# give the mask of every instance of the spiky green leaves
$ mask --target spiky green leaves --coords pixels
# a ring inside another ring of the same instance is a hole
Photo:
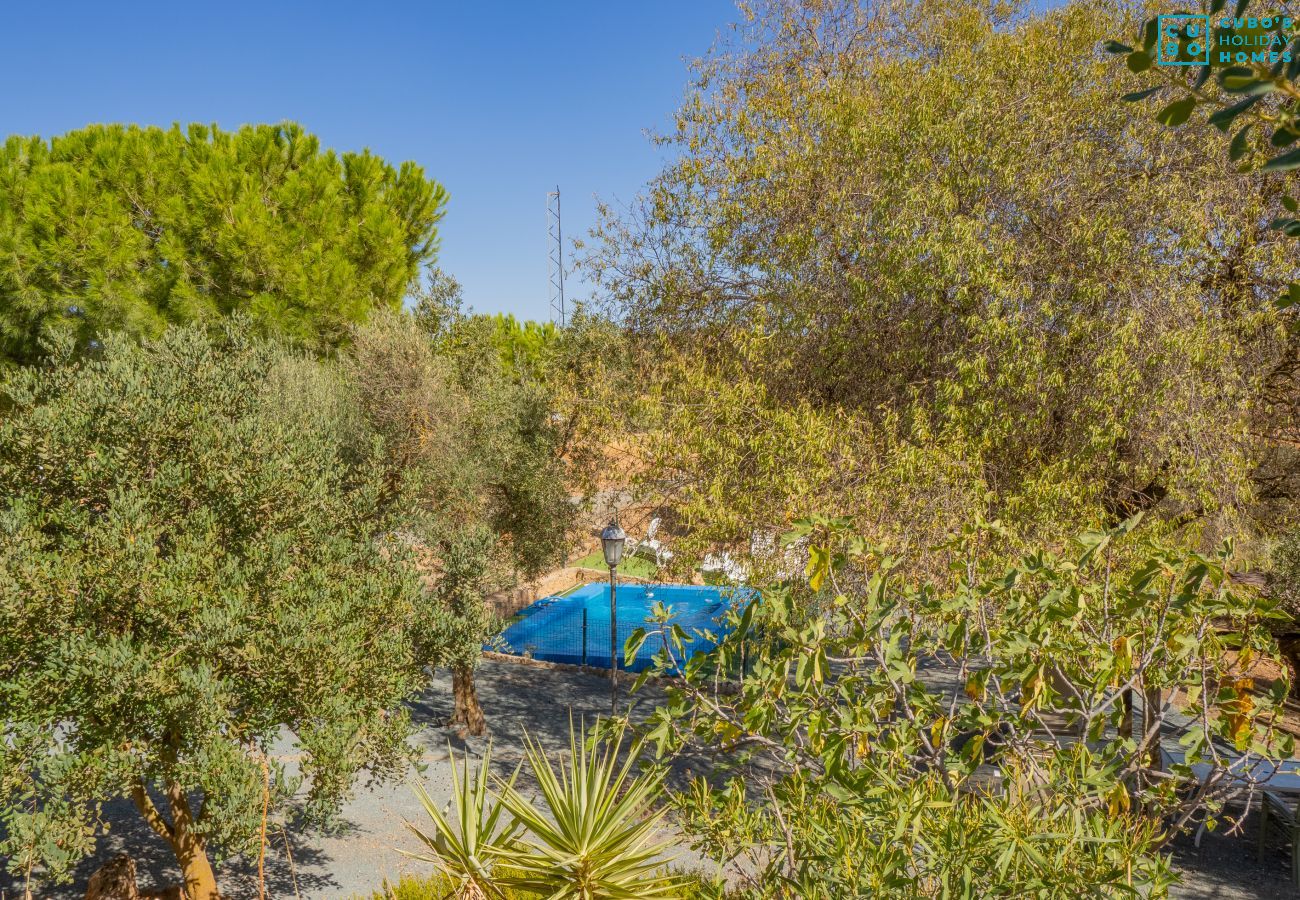
[[[526,832],[503,856],[520,875],[509,883],[547,893],[554,900],[669,900],[680,896],[680,880],[664,873],[671,841],[662,836],[663,811],[657,805],[663,791],[663,770],[639,771],[639,752],[623,753],[624,729],[602,737],[598,721],[589,730],[571,731],[568,756],[553,763],[545,748],[530,736],[525,754],[543,803],[538,807],[513,786],[503,790],[502,801]]]
[[[409,826],[433,854],[409,856],[433,861],[465,896],[503,897],[506,886],[531,891],[556,900],[672,900],[682,896],[683,880],[666,872],[671,841],[663,837],[663,770],[642,771],[636,745],[624,753],[625,725],[609,734],[598,721],[588,729],[570,729],[569,753],[557,760],[532,736],[526,736],[526,763],[539,795],[534,800],[517,787],[519,770],[491,790],[488,786],[491,757],[489,749],[472,775],[465,761],[457,774],[453,755],[453,798],[447,809],[439,810],[420,786],[416,791],[435,829],[430,834]]]
[[[415,792],[433,827],[433,832],[424,831],[408,821],[407,828],[428,847],[428,853],[402,853],[413,858],[434,863],[453,883],[457,897],[480,896],[486,898],[504,898],[496,877],[496,866],[503,848],[512,845],[518,830],[517,824],[509,819],[499,798],[489,790],[492,750],[489,744],[475,770],[471,773],[467,756],[462,758],[459,768],[454,751],[448,748],[453,787],[452,800],[445,808],[439,809],[421,783],[415,783]],[[512,788],[518,773],[518,768],[503,787]]]

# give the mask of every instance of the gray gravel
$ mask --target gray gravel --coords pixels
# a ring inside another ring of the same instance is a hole
[[[494,742],[493,760],[502,775],[510,774],[522,757],[525,729],[548,747],[567,748],[570,714],[577,721],[610,713],[609,679],[593,675],[484,660],[477,683],[489,724],[489,737],[464,741],[440,725],[451,713],[450,675],[442,672],[412,708],[419,729],[412,739],[419,748],[423,772],[411,774],[405,782],[360,786],[343,810],[338,832],[290,832],[288,853],[282,833],[271,838],[266,861],[268,896],[305,898],[355,897],[379,890],[385,880],[395,881],[405,874],[428,874],[432,866],[402,856],[399,850],[418,851],[421,845],[402,825],[407,821],[419,823],[425,816],[411,789],[410,779],[419,778],[437,804],[445,803],[451,795],[448,742],[459,756],[466,752],[479,756],[489,738]],[[82,898],[89,875],[109,858],[128,850],[137,860],[141,890],[178,883],[179,875],[168,848],[145,826],[129,802],[119,802],[105,808],[112,831],[101,841],[97,855],[80,866],[73,885],[40,892],[41,897]],[[220,866],[218,875],[223,888],[234,900],[257,896],[256,862],[237,859]],[[22,884],[0,874],[0,900],[22,896]],[[293,749],[287,743],[276,752],[292,769]],[[699,860],[688,856],[682,862],[690,868],[699,868]],[[653,701],[653,686],[642,692],[646,701]],[[636,712],[646,707],[638,698]]]
[[[1274,838],[1267,847],[1263,861],[1259,861],[1257,844],[1258,824],[1257,817],[1253,812],[1243,824],[1243,830],[1237,835],[1205,834],[1198,849],[1191,836],[1179,837],[1173,845],[1174,868],[1183,876],[1183,883],[1171,890],[1171,897],[1181,900],[1248,900],[1253,897],[1268,900],[1289,900],[1300,897],[1300,892],[1291,885],[1289,847],[1284,846],[1279,827],[1275,825],[1271,832]]]
[[[403,821],[420,822],[423,814],[407,783],[361,786],[342,812],[341,830],[333,833],[290,833],[291,864],[282,835],[274,836],[267,854],[267,893],[272,897],[333,898],[368,894],[402,875],[429,873],[431,866],[403,857],[398,850],[417,850],[420,844],[403,828]],[[592,718],[609,712],[608,680],[599,676],[486,660],[477,681],[494,743],[494,757],[503,772],[512,770],[522,755],[522,734],[526,730],[557,751],[567,745],[569,716]],[[1288,855],[1279,841],[1270,847],[1263,863],[1256,862],[1256,824],[1250,820],[1242,836],[1206,835],[1198,849],[1189,838],[1176,842],[1173,859],[1185,882],[1171,894],[1181,900],[1237,900],[1300,897],[1290,885]],[[87,878],[103,861],[129,848],[139,864],[141,889],[176,883],[179,877],[165,845],[145,827],[129,804],[115,804],[106,811],[113,826],[95,859],[81,865],[74,885],[41,895],[66,898],[83,897]],[[451,711],[450,677],[440,676],[413,707],[419,729],[413,739],[420,749],[424,771],[418,775],[438,804],[451,796],[447,748],[449,738],[458,753],[480,754],[485,741],[473,738],[468,745],[438,725]],[[255,861],[233,860],[219,870],[223,888],[235,899],[257,896]],[[0,897],[21,897],[21,885],[0,877]],[[637,701],[641,710],[654,701],[655,691],[650,687]],[[692,868],[707,868],[707,864],[689,855],[680,861]],[[291,760],[290,747],[278,749]]]

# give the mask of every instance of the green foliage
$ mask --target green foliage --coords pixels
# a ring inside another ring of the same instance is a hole
[[[181,858],[191,897],[214,891],[206,854],[246,852],[256,844],[264,801],[275,809],[298,784],[266,754],[287,728],[301,753],[308,816],[323,819],[346,796],[358,770],[383,778],[405,768],[409,722],[401,703],[425,682],[424,666],[436,662],[446,615],[420,588],[406,545],[395,538],[395,508],[386,503],[383,461],[347,390],[333,371],[233,326],[214,339],[198,328],[178,328],[140,344],[123,335],[108,335],[95,355],[80,358],[66,340],[41,367],[13,370],[0,386],[6,411],[0,430],[0,701],[5,710],[0,755],[3,855],[15,872],[43,863],[56,879],[92,847],[102,801],[126,795]]]
[[[1274,549],[1272,556],[1275,592],[1280,604],[1296,618],[1300,618],[1300,527],[1283,533]]]
[[[620,575],[649,579],[653,579],[659,568],[651,561],[640,556],[624,556],[619,568]],[[598,570],[608,573],[608,568],[604,559],[603,551],[598,550],[575,562],[574,566]]]
[[[241,311],[265,331],[286,335],[312,350],[328,349],[345,339],[347,328],[378,308],[397,309],[422,264],[437,250],[436,226],[444,213],[447,193],[410,161],[396,167],[369,153],[322,152],[318,140],[295,124],[246,126],[233,133],[199,125],[167,129],[96,125],[51,139],[10,137],[0,152],[0,359],[28,363],[41,357],[41,341],[52,334],[71,334],[83,348],[108,329],[155,337],[170,323],[211,323],[222,316]]]
[[[450,390],[463,392],[473,398],[474,418],[464,423],[482,481],[494,486],[489,505],[493,526],[509,540],[515,564],[528,577],[562,560],[568,548],[564,539],[575,520],[570,495],[590,493],[603,460],[600,443],[610,430],[616,403],[601,402],[619,391],[626,376],[624,335],[608,321],[578,314],[564,330],[531,322],[520,325],[511,317],[464,315],[459,283],[435,270],[429,284],[418,291],[412,319],[416,327],[432,340],[428,350],[452,369],[456,383]]]
[[[1105,48],[1113,53],[1128,53],[1129,69],[1158,76],[1159,84],[1123,98],[1135,102],[1157,95],[1176,97],[1156,116],[1163,124],[1175,128],[1188,122],[1197,106],[1206,109],[1208,123],[1225,133],[1233,132],[1227,155],[1242,173],[1285,173],[1300,166],[1300,151],[1288,149],[1300,136],[1300,37],[1294,20],[1260,4],[1242,3],[1233,15],[1225,15],[1222,2],[1207,3],[1211,24],[1209,34],[1190,36],[1185,25],[1171,35],[1158,35],[1157,19],[1149,19],[1139,30],[1145,50],[1135,51],[1113,40]],[[1154,67],[1150,57],[1158,40],[1166,47],[1210,42],[1209,63],[1201,66]],[[1270,227],[1292,237],[1300,235],[1300,223],[1287,213],[1296,212],[1296,202],[1287,194],[1285,180],[1261,178],[1259,183],[1282,207]],[[1290,307],[1294,302],[1289,289],[1275,301],[1280,308]],[[1135,69],[1132,60],[1137,54],[1146,58],[1146,64]],[[1232,45],[1232,39],[1242,39],[1250,44]],[[1226,46],[1232,59],[1221,58]]]
[[[369,900],[448,900],[448,896],[456,900],[460,900],[464,893],[457,893],[460,884],[453,878],[442,875],[435,875],[431,878],[418,878],[408,875],[395,884],[384,883],[382,889],[369,895]],[[503,887],[499,894],[510,900],[542,900],[542,894],[529,891],[518,891]]]
[[[435,830],[429,834],[407,822],[407,827],[430,849],[430,854],[407,854],[414,858],[434,863],[449,884],[445,896],[466,897],[503,898],[509,896],[496,882],[496,849],[511,842],[518,824],[503,818],[504,807],[500,799],[489,794],[489,778],[491,767],[491,746],[485,750],[476,771],[471,776],[467,758],[463,758],[461,768],[457,772],[455,754],[448,748],[452,772],[452,801],[455,811],[455,824],[435,805],[422,785],[416,784],[416,794]],[[506,789],[512,788],[515,777],[506,782]]]
[[[681,575],[714,544],[749,538],[751,531],[792,520],[823,497],[835,497],[840,513],[856,507],[869,459],[863,459],[867,435],[854,418],[818,408],[806,400],[777,397],[765,381],[746,375],[747,362],[766,351],[754,347],[762,339],[747,333],[736,338],[728,363],[702,362],[696,354],[663,349],[648,399],[641,442],[651,464],[637,475],[638,488],[653,497],[669,486],[667,499],[688,531],[673,544],[675,556],[669,565]],[[914,502],[907,507],[908,527],[919,529],[923,517],[920,503]],[[913,501],[922,494],[919,479],[912,482]],[[950,493],[944,500],[954,503],[958,498]]]
[[[716,652],[685,663],[685,675],[645,726],[662,753],[713,753],[713,772],[676,799],[683,825],[699,849],[728,864],[753,897],[1162,896],[1172,879],[1161,845],[1200,814],[1219,822],[1223,796],[1240,787],[1223,774],[1235,751],[1288,757],[1295,747],[1268,724],[1286,694],[1286,685],[1261,696],[1228,660],[1227,649],[1239,649],[1243,663],[1275,649],[1265,626],[1275,610],[1236,589],[1228,576],[1232,547],[1208,555],[1170,549],[1148,539],[1125,537],[1137,522],[1077,537],[1068,556],[1036,551],[1005,567],[987,550],[1002,526],[979,523],[956,539],[956,588],[903,582],[901,561],[867,545],[844,520],[819,518],[800,522],[787,539],[809,542],[807,581],[770,585],[759,600],[735,612]],[[676,667],[686,635],[662,625],[634,639],[655,641],[659,671]],[[1149,770],[1165,726],[1177,728],[1186,760],[1166,776]],[[1165,699],[1135,731],[1126,725],[1123,697],[1160,690]],[[1191,765],[1205,760],[1215,771],[1200,793],[1186,790]],[[744,658],[746,674],[734,688],[722,689],[719,674],[740,672]]]
[[[529,737],[525,758],[544,805],[539,807],[515,787],[518,771],[494,793],[488,790],[489,751],[471,776],[467,760],[453,786],[454,822],[419,790],[422,802],[435,827],[431,835],[409,826],[434,853],[429,859],[438,864],[455,897],[508,897],[511,890],[562,900],[607,900],[686,897],[687,879],[665,874],[668,841],[656,837],[663,824],[663,810],[655,808],[663,793],[663,770],[638,771],[639,749],[622,754],[624,730],[603,735],[599,722],[581,733],[571,730],[568,758],[553,765],[545,749]]]
[[[372,894],[368,900],[447,900],[451,898],[462,900],[464,894],[457,894],[458,884],[455,880],[447,876],[435,876],[431,878],[422,878],[407,876],[395,884],[385,884],[382,890]],[[502,888],[500,894],[509,900],[541,900],[545,896],[530,891]]]
[[[502,560],[530,577],[563,557],[572,514],[565,487],[564,431],[554,420],[554,397],[543,386],[518,382],[498,364],[492,339],[479,328],[479,320],[451,312],[441,320],[442,333],[430,334],[417,316],[383,315],[355,330],[342,364],[350,384],[355,385],[370,426],[385,438],[387,478],[392,494],[404,498],[402,505],[424,511],[426,520],[420,528],[432,546],[457,531],[487,527],[503,546],[483,549],[479,558],[503,550]],[[467,579],[475,567],[467,564],[461,568]]]
[[[510,784],[503,789],[502,802],[525,832],[518,842],[505,847],[502,857],[520,872],[518,885],[547,893],[556,900],[613,900],[628,897],[657,900],[681,897],[683,886],[681,879],[664,874],[665,856],[673,842],[658,835],[663,823],[663,810],[655,808],[663,792],[664,771],[637,772],[639,752],[628,752],[620,763],[624,732],[620,730],[600,740],[598,723],[586,734],[571,734],[567,766],[562,758],[553,766],[544,748],[530,737],[525,755],[545,805],[541,810]]]
[[[444,876],[435,876],[429,879],[407,876],[395,884],[386,884],[382,890],[374,893],[366,900],[445,900],[449,897],[455,897],[455,882]],[[683,900],[725,900],[729,895],[710,880],[702,876],[687,875]],[[548,895],[523,889],[504,887],[501,892],[509,900],[542,900]]]
[[[500,625],[482,598],[492,589],[515,584],[563,561],[574,516],[565,481],[572,471],[571,430],[555,416],[555,392],[544,385],[521,381],[503,367],[490,331],[483,330],[483,320],[460,315],[457,284],[436,274],[411,315],[385,313],[356,330],[341,363],[370,428],[384,438],[385,500],[410,515],[403,529],[425,552],[432,596],[445,616],[439,633],[441,658],[453,668],[455,701],[452,723],[479,734],[486,726],[471,683],[483,647]]]
[[[550,347],[558,338],[558,331],[553,322],[518,321],[512,314],[498,314],[487,318],[491,325],[494,342],[500,354],[502,363],[507,369],[524,375],[542,373]]]
[[[1296,465],[1280,465],[1256,437],[1278,369],[1294,356],[1273,297],[1298,271],[1289,240],[1259,227],[1267,205],[1220,155],[1217,134],[1169,128],[1134,113],[1116,93],[1148,85],[1094,50],[1128,24],[1118,5],[1077,2],[1034,15],[1023,4],[916,0],[870,3],[747,3],[745,23],[703,60],[670,135],[673,159],[628,214],[605,219],[583,264],[644,343],[643,371],[662,372],[652,416],[651,488],[711,541],[747,542],[755,529],[778,528],[817,494],[891,545],[936,543],[953,523],[992,510],[1028,541],[1060,533],[1063,522],[1120,521],[1141,508],[1207,542],[1253,529],[1250,513],[1292,517]],[[1166,116],[1185,118],[1185,101]]]
[[[456,343],[430,334],[408,315],[384,312],[353,331],[337,365],[312,361],[254,336],[243,322],[211,340],[197,327],[174,329],[138,347],[129,335],[107,335],[97,353],[82,357],[65,337],[48,365],[13,370],[3,386],[8,415],[0,427],[0,459],[5,547],[0,552],[0,696],[6,704],[0,808],[11,866],[44,865],[57,879],[93,847],[100,802],[128,794],[180,855],[245,852],[255,838],[264,799],[275,809],[298,785],[265,757],[270,742],[287,726],[302,747],[308,816],[323,818],[345,797],[358,770],[387,778],[406,766],[408,720],[399,703],[424,683],[423,667],[442,664],[469,678],[496,623],[483,595],[562,558],[573,513],[564,488],[565,465],[547,391],[517,381],[497,363],[493,343],[475,344],[454,311],[443,321]],[[187,872],[187,889],[201,897],[210,885]],[[56,626],[32,641],[27,636],[42,620]],[[154,804],[166,794],[171,821]]]
[[[1227,159],[1244,179],[1251,193],[1246,201],[1275,234],[1288,238],[1300,237],[1299,204],[1295,198],[1294,171],[1300,164],[1300,150],[1291,149],[1300,135],[1300,34],[1295,19],[1269,5],[1242,0],[1230,11],[1223,0],[1213,0],[1203,7],[1210,18],[1210,34],[1191,37],[1185,27],[1171,35],[1159,35],[1157,18],[1147,19],[1137,31],[1145,52],[1151,55],[1157,42],[1185,47],[1194,40],[1211,43],[1208,66],[1142,66],[1153,86],[1123,98],[1135,102],[1154,96],[1174,98],[1156,118],[1172,128],[1192,123],[1177,135],[1189,149],[1208,155],[1226,152],[1222,139],[1205,148],[1204,131],[1192,112],[1201,110],[1207,123],[1231,137],[1226,146]],[[1243,287],[1272,301],[1277,310],[1287,312],[1278,356],[1262,375],[1252,426],[1257,443],[1254,454],[1262,462],[1254,477],[1264,498],[1278,500],[1283,524],[1295,524],[1294,497],[1300,477],[1300,327],[1292,309],[1300,300],[1300,284],[1286,267],[1265,277],[1239,273]],[[1127,46],[1111,40],[1105,48],[1113,53],[1130,52]],[[1220,43],[1240,38],[1242,46]],[[1226,45],[1233,58],[1221,58]],[[1178,115],[1166,115],[1176,107]]]

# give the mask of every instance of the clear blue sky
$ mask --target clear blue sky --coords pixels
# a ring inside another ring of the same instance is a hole
[[[338,151],[368,148],[393,161],[412,159],[448,188],[452,199],[443,225],[440,264],[464,283],[467,301],[478,311],[507,311],[532,319],[547,317],[545,194],[558,183],[563,193],[565,236],[583,234],[594,220],[593,197],[628,200],[659,167],[660,153],[645,138],[644,129],[666,129],[688,77],[682,57],[701,55],[736,13],[731,0],[594,0],[590,2],[313,2],[134,3],[98,1],[7,4],[0,33],[0,126],[4,132],[48,136],[96,122],[156,124],[197,121],[230,126],[295,119]]]
[[[6,5],[0,30],[0,129],[7,133],[52,135],[100,121],[159,125],[196,121],[232,128],[245,123],[296,120],[338,151],[369,148],[392,161],[414,160],[449,189],[452,201],[442,228],[441,265],[462,281],[469,304],[481,312],[508,311],[527,318],[548,317],[545,194],[558,184],[563,192],[565,238],[581,236],[594,222],[594,197],[627,202],[660,167],[662,152],[649,144],[644,130],[666,130],[688,79],[684,58],[702,55],[737,14],[732,0],[568,0],[525,2],[378,0],[364,2],[213,2],[54,1]],[[586,294],[583,284],[570,281],[570,296]],[[1030,0],[1033,8],[1056,5],[1061,0]]]

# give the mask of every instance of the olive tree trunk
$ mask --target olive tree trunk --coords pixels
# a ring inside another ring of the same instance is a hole
[[[133,789],[132,798],[138,810],[150,827],[166,841],[174,853],[182,873],[184,894],[187,900],[217,900],[221,898],[214,871],[207,855],[205,843],[201,835],[197,833],[195,817],[184,788],[174,781],[168,781],[165,788],[173,820],[168,824],[150,797],[142,780]]]
[[[453,686],[454,706],[450,724],[461,728],[470,735],[477,736],[483,735],[486,730],[486,720],[478,699],[473,666],[455,666],[453,670]]]

